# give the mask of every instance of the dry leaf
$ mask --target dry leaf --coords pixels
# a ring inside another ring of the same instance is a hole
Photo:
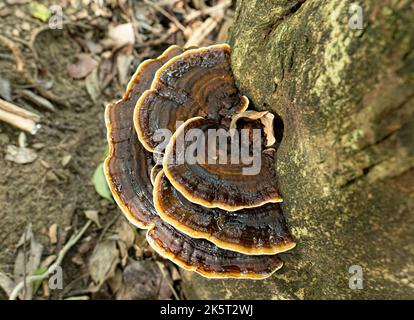
[[[120,254],[121,260],[121,265],[124,266],[126,265],[128,257],[128,250],[124,242],[120,241],[117,241],[118,246]]]
[[[66,167],[69,163],[71,161],[72,157],[69,153],[68,155],[66,155],[62,158],[61,163],[63,167]]]
[[[18,138],[18,143],[19,147],[24,148],[28,146],[27,141],[27,137],[25,133],[24,132],[20,132]]]
[[[163,263],[162,263],[158,261],[154,262],[156,263],[160,271],[162,276],[162,280],[160,284],[159,292],[158,293],[157,300],[164,300],[170,298],[172,294],[172,290],[173,282],[166,267]]]
[[[94,252],[93,252],[89,262],[89,272],[94,282],[98,288],[109,278],[114,276],[115,269],[119,262],[119,252],[116,246],[116,241],[112,240],[104,240],[96,246]]]
[[[47,298],[51,295],[50,294],[49,284],[46,278],[44,281],[43,279],[42,285],[43,297]]]
[[[117,295],[117,299],[136,300],[156,299],[157,298],[161,288],[165,288],[167,285],[158,267],[153,261],[147,260],[143,261],[133,261],[132,263],[128,264],[123,273],[123,281],[124,285]],[[163,293],[163,297],[165,297],[165,293]]]
[[[170,266],[171,276],[172,280],[175,281],[180,280],[182,279],[181,275],[178,270],[175,266],[171,264]]]
[[[33,162],[37,159],[38,155],[37,154],[33,149],[27,148],[23,148],[12,145],[7,145],[5,159],[12,162],[19,164],[27,164]]]
[[[109,31],[108,33],[109,37],[112,41],[114,47],[118,48],[123,46],[127,44],[134,44],[135,40],[135,38],[134,31],[132,23],[125,23],[127,24],[123,24],[115,26],[116,27],[111,26],[109,27]]]
[[[10,278],[5,274],[1,272],[0,273],[0,288],[8,295],[6,296],[10,296],[15,286],[15,284],[11,278]]]
[[[98,62],[94,59],[88,54],[84,53],[81,53],[77,55],[77,56],[78,61],[74,64],[70,64],[67,66],[67,70],[70,76],[75,79],[81,79],[87,76],[98,66]]]
[[[102,52],[103,50],[103,46],[100,44],[93,41],[89,39],[88,39],[84,41],[89,50],[92,54],[98,54]]]
[[[8,101],[11,101],[12,97],[11,96],[11,88],[10,81],[0,78],[0,97]]]
[[[101,61],[98,69],[98,73],[99,77],[98,76],[100,87],[102,88],[106,88],[115,77],[117,73],[117,69],[115,63],[115,53],[110,51],[107,51],[101,54]]]
[[[33,275],[39,267],[43,250],[43,246],[35,240],[33,235],[32,230],[31,224],[29,224],[23,235],[22,235],[18,244],[18,250],[15,262],[14,269],[14,277],[15,283],[19,283],[21,281],[27,276]],[[25,296],[23,290],[20,296],[26,299],[32,299],[32,287],[28,286]]]
[[[71,229],[72,228],[71,223],[74,212],[76,208],[74,204],[73,203],[69,203],[63,207],[61,216],[62,218],[60,222],[61,228],[61,230],[59,234],[59,242],[60,244],[64,244],[66,242],[66,238],[68,233]]]
[[[124,242],[128,251],[130,247],[131,248],[135,241],[136,233],[135,228],[133,228],[129,222],[124,218],[123,218],[118,221],[117,229],[118,237],[120,241]]]
[[[99,96],[100,96],[101,92],[99,81],[98,71],[99,70],[95,69],[86,77],[85,81],[85,85],[88,93],[92,100],[95,102],[97,101]]]
[[[86,217],[93,222],[100,228],[102,227],[99,220],[99,212],[96,210],[85,210],[84,212]]]
[[[50,241],[51,244],[56,244],[58,240],[57,236],[57,232],[58,226],[57,224],[52,224],[49,228],[48,234]]]
[[[85,254],[89,252],[92,249],[93,245],[93,241],[90,240],[93,239],[89,236],[82,240],[78,248],[77,252],[73,258],[72,257],[72,262],[79,266],[83,266],[85,264],[84,262],[84,258]]]
[[[129,72],[130,66],[133,60],[133,56],[129,54],[119,54],[116,61],[118,73],[119,80],[121,85],[124,86],[128,83],[130,75]]]
[[[56,260],[57,256],[55,255],[51,255],[47,257],[42,261],[42,262],[40,266],[42,268],[46,269]]]
[[[115,294],[122,288],[123,284],[123,273],[121,269],[119,268],[117,268],[115,272],[114,276],[108,279],[107,282],[112,292]]]

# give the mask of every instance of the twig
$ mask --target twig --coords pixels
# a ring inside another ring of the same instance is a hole
[[[36,281],[42,281],[48,277],[62,262],[64,258],[67,253],[79,240],[88,228],[92,222],[89,220],[79,232],[71,237],[66,244],[59,253],[59,254],[55,262],[49,267],[47,271],[40,275],[35,275],[27,277],[26,280],[27,284],[30,284]],[[16,300],[17,296],[24,286],[24,281],[22,281],[16,285],[8,299],[11,300]]]
[[[0,43],[3,43],[6,47],[10,48],[9,49],[13,54],[15,58],[16,68],[18,72],[23,72],[24,70],[24,64],[22,55],[20,51],[14,44],[11,40],[1,35],[0,36]]]
[[[23,97],[36,105],[40,107],[49,111],[54,112],[56,111],[55,107],[51,103],[50,101],[42,97],[37,95],[31,91],[29,90],[21,90],[20,93]]]
[[[215,18],[210,17],[206,20],[203,23],[200,27],[195,30],[191,36],[187,41],[185,45],[185,47],[194,46],[199,46],[210,33],[215,29],[218,24]]]
[[[175,29],[168,31],[166,34],[161,37],[157,39],[152,40],[141,43],[139,45],[135,45],[135,48],[141,48],[155,46],[166,43],[169,38],[173,35],[178,32],[178,29]]]
[[[0,109],[7,112],[11,113],[24,118],[30,119],[36,122],[40,121],[40,116],[32,112],[17,106],[13,104],[2,99],[0,99]]]
[[[29,42],[26,45],[29,47],[37,61],[39,58],[37,52],[34,47],[34,44],[38,36],[42,33],[46,31],[51,31],[50,27],[47,25],[43,25],[33,30],[30,36]],[[93,27],[89,25],[78,22],[67,21],[63,21],[61,26],[74,26],[90,30],[94,28]]]
[[[173,23],[174,23],[177,28],[181,30],[185,35],[186,32],[186,28],[179,22],[177,18],[169,13],[160,6],[147,0],[145,0],[145,3],[149,4],[167,18]]]
[[[190,22],[198,18],[203,15],[208,15],[212,17],[218,15],[222,15],[225,11],[227,8],[231,6],[232,2],[231,0],[226,0],[222,2],[221,2],[214,6],[205,8],[206,9],[196,11],[192,14],[190,14],[185,18],[185,22],[189,23]]]
[[[120,217],[119,215],[115,215],[114,218],[109,221],[104,228],[101,233],[98,239],[98,242],[100,242],[103,238],[108,230]]]
[[[4,100],[0,99],[0,120],[8,123],[20,129],[30,133],[34,134],[40,129],[40,125],[36,123],[40,121],[40,116],[34,113],[17,106]]]
[[[176,299],[176,300],[180,300],[180,299],[173,285],[169,280],[166,275],[165,272],[161,266],[161,263],[157,261],[156,263],[164,279],[165,279],[173,294]]]

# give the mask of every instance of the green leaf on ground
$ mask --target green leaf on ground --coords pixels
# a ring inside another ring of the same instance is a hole
[[[96,192],[102,197],[111,201],[113,201],[111,192],[107,184],[107,182],[104,173],[103,163],[100,163],[97,167],[92,178],[92,182],[94,185]]]
[[[50,16],[50,12],[48,7],[35,1],[31,1],[33,2],[30,2],[30,10],[33,17],[38,19],[42,21],[42,22],[46,22],[49,20]]]
[[[39,289],[42,282],[43,281],[39,280],[33,283],[33,295],[35,295],[38,290]],[[40,275],[44,274],[47,270],[48,269],[44,267],[40,267],[35,271],[34,275]]]

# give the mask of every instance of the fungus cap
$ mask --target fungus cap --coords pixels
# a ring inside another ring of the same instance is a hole
[[[201,116],[217,120],[231,116],[247,109],[248,105],[248,99],[240,94],[235,84],[231,69],[230,56],[230,48],[226,43],[207,47],[188,50],[170,60],[157,71],[150,89],[143,93],[138,102],[135,110],[134,121],[139,140],[147,150],[163,152],[157,148],[161,143],[154,138],[155,133],[160,129],[167,129],[174,133],[176,127],[176,123],[197,116]]]
[[[229,128],[215,120],[196,117],[188,120],[178,128],[168,143],[163,160],[163,169],[171,184],[191,202],[210,208],[218,208],[229,211],[235,211],[245,208],[257,207],[270,202],[281,202],[282,200],[278,190],[275,166],[275,148],[263,148],[262,136],[256,137],[249,134],[247,144],[240,139],[239,143],[250,150],[252,143],[260,137],[260,148],[257,148],[256,163],[247,164],[241,159],[232,163],[230,152],[233,147],[240,148],[232,139],[224,150],[222,146],[216,146],[217,141],[208,136],[211,130],[226,132]],[[197,160],[190,162],[188,156],[195,143],[197,144]],[[197,136],[196,142],[186,141],[189,132],[203,132]],[[243,129],[250,130],[258,126],[258,121],[251,123],[246,123]],[[220,164],[220,159],[222,155],[227,159]],[[234,132],[228,132],[233,137]],[[202,151],[198,153],[199,147]],[[212,156],[209,151],[213,152]]]
[[[205,238],[221,248],[251,255],[276,254],[292,249],[295,245],[287,226],[279,203],[269,203],[259,207],[244,209],[232,212],[215,208],[207,208],[188,201],[183,195],[173,188],[162,170],[156,177],[154,187],[154,205],[161,218],[178,230],[194,238]]]
[[[207,240],[199,239],[194,239],[186,235],[181,233],[160,219],[156,219],[154,227],[147,231],[147,240],[151,246],[163,257],[172,261],[181,267],[187,270],[196,272],[205,277],[212,278],[230,278],[263,279],[269,277],[283,266],[283,263],[277,255],[245,255],[240,253],[222,249]]]
[[[107,128],[107,138],[109,146],[109,154],[105,161],[104,166],[105,175],[110,189],[118,205],[129,220],[135,225],[141,228],[148,228],[151,223],[152,216],[156,214],[152,204],[152,188],[148,184],[149,178],[147,170],[153,156],[142,147],[134,130],[133,115],[134,109],[137,102],[142,93],[150,87],[156,72],[160,67],[173,57],[183,52],[183,50],[177,46],[171,46],[160,56],[156,59],[147,60],[140,64],[135,73],[128,84],[127,89],[122,99],[114,103],[107,105],[105,112],[105,120]]]

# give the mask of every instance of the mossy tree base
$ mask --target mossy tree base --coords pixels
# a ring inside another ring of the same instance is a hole
[[[258,110],[270,110],[280,115],[284,123],[284,137],[278,152],[277,169],[281,191],[284,198],[283,208],[298,246],[290,252],[282,255],[286,265],[280,271],[265,281],[227,280],[209,280],[192,273],[185,273],[185,287],[190,298],[213,299],[283,299],[414,298],[414,52],[414,1],[373,0],[357,1],[363,9],[363,30],[353,30],[349,25],[351,1],[333,0],[239,0],[230,39],[233,50],[232,62],[238,85]],[[349,268],[353,265],[360,265],[363,271],[363,289],[349,289]]]

